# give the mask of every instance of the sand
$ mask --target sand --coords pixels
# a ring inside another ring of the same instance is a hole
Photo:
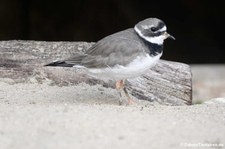
[[[153,105],[146,101],[137,101],[131,106],[127,106],[125,101],[122,106],[118,106],[118,93],[113,89],[107,89],[100,86],[91,86],[84,84],[77,86],[65,86],[67,87],[49,86],[48,84],[26,83],[12,84],[8,81],[0,81],[0,148],[19,149],[17,148],[30,149],[38,149],[43,148],[60,149],[64,148],[69,149],[80,148],[84,149],[88,148],[105,149],[123,149],[127,148],[136,149],[155,149],[206,148],[205,145],[216,145],[225,146],[225,104],[205,104],[189,106],[167,106]]]
[[[211,148],[225,148],[225,108],[224,79],[225,66],[192,66],[193,72],[194,100],[201,104],[189,106],[164,106],[145,101],[140,101],[136,99],[134,104],[128,106],[125,99],[122,106],[118,106],[118,93],[113,89],[103,87],[99,85],[95,86],[90,86],[85,84],[81,84],[77,86],[51,86],[48,81],[41,84],[31,78],[30,82],[14,84],[12,80],[0,78],[0,149],[80,149],[124,149],[128,148],[135,149],[167,149],[200,148],[204,149]],[[203,101],[214,97],[222,97],[206,102]]]

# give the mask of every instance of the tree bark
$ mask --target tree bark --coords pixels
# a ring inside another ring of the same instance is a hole
[[[63,68],[43,67],[43,65],[53,61],[67,58],[73,55],[84,53],[93,43],[81,42],[53,42],[31,41],[0,41],[0,78],[13,80],[10,83],[27,83],[31,82],[42,83],[48,83],[51,85],[65,86],[72,85],[77,85],[82,82],[92,85],[101,84],[105,87],[110,87],[114,88],[114,81],[106,81],[90,77],[80,70],[73,68]],[[139,99],[151,101],[164,105],[190,105],[192,101],[192,76],[190,66],[182,63],[173,62],[162,60],[160,60],[155,67],[151,69],[144,75],[136,78],[127,80],[126,85],[131,94]]]

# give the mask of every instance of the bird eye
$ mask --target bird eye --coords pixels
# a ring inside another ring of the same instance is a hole
[[[155,27],[151,27],[151,31],[154,32],[158,29]]]

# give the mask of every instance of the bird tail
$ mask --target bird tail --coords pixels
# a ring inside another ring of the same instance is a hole
[[[45,66],[59,67],[73,67],[74,65],[75,64],[71,64],[64,62],[66,61],[57,61],[44,65]]]

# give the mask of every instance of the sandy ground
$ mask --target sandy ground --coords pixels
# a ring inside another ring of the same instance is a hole
[[[116,91],[112,89],[107,89],[100,86],[91,86],[84,84],[77,86],[69,86],[65,87],[51,86],[47,84],[28,83],[24,84],[10,84],[10,80],[1,79],[0,84],[0,149],[16,149],[20,148],[25,149],[31,149],[49,148],[60,149],[64,148],[69,149],[79,148],[114,149],[136,148],[143,149],[156,149],[209,148],[220,148],[218,147],[206,147],[212,145],[218,145],[225,147],[225,103],[204,104],[188,106],[167,106],[153,105],[146,101],[137,101],[131,106],[127,106],[125,101],[122,106],[118,106],[118,95]],[[200,97],[202,94],[195,90]]]

